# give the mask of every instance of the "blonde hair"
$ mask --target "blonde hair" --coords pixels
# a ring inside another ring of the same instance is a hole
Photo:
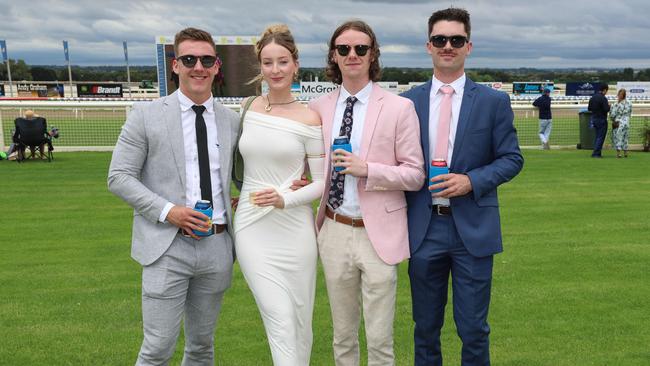
[[[274,43],[283,47],[289,51],[294,61],[297,62],[299,57],[298,50],[291,32],[286,24],[275,24],[267,27],[261,35],[259,40],[256,42],[255,47],[256,56],[259,62],[261,62],[261,50],[269,44]],[[260,73],[247,84],[251,84],[263,80],[263,75]]]
[[[292,34],[286,24],[275,24],[266,28],[255,45],[255,49],[258,61],[261,61],[261,50],[267,45],[274,42],[279,45],[287,49],[291,54],[295,62],[298,60],[298,51]]]
[[[35,117],[35,114],[33,110],[26,110],[24,113],[24,117],[27,119],[31,119]]]

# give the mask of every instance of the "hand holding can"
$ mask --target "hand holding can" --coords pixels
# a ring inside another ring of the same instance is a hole
[[[429,186],[439,183],[443,182],[442,180],[436,181],[432,181],[433,177],[443,174],[448,174],[449,172],[446,161],[442,159],[434,159],[431,163],[429,170]],[[444,189],[438,188],[439,189],[430,190],[431,193],[436,193],[441,191]]]
[[[213,209],[210,201],[206,200],[199,200],[195,205],[194,210],[202,213],[209,218],[208,222],[210,229],[206,232],[195,230],[193,230],[193,233],[198,236],[203,237],[209,236],[213,234],[212,223],[212,219]]]
[[[350,142],[348,137],[346,136],[340,136],[336,138],[335,138],[332,145],[332,151],[339,149],[346,150],[344,151],[352,152],[352,150]],[[335,171],[339,172],[345,169],[344,167],[334,167]]]

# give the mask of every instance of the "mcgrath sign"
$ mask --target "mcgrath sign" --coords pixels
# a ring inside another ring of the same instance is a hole
[[[112,98],[123,98],[123,89],[121,84],[77,84],[77,96],[80,97]]]
[[[338,85],[330,82],[307,82],[301,81],[300,86],[300,93],[302,97],[306,97],[311,98],[320,96],[328,93],[338,88]]]

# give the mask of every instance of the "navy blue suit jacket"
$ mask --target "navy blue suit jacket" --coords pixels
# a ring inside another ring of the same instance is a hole
[[[514,117],[508,94],[475,83],[467,77],[463,94],[452,158],[450,172],[468,175],[472,185],[472,191],[466,195],[450,199],[453,219],[464,245],[470,254],[477,257],[492,255],[502,251],[502,241],[497,191],[499,185],[510,180],[518,174],[524,165],[513,121]],[[408,224],[410,249],[413,254],[423,242],[432,213],[431,208],[432,204],[427,182],[418,192],[405,192],[408,206]],[[432,159],[429,154],[429,135],[428,131],[431,81],[401,94],[413,101],[420,122],[421,142],[425,158],[426,172]]]

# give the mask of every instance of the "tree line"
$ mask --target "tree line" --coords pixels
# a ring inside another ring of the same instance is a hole
[[[483,82],[544,81],[548,80],[558,83],[592,81],[593,82],[614,83],[618,81],[650,81],[650,68],[637,70],[632,68],[610,69],[541,69],[527,68],[505,69],[493,69],[481,68],[479,69],[467,69],[467,75],[474,81]],[[12,80],[17,82],[24,81],[68,81],[68,66],[48,65],[27,65],[24,60],[10,60]],[[71,66],[72,81],[102,81],[127,82],[126,66]],[[385,67],[382,71],[381,81],[396,81],[400,84],[407,84],[411,82],[424,82],[431,78],[433,71],[429,68],[407,68]],[[157,81],[157,72],[155,66],[130,66],[131,82],[140,82],[144,80]],[[323,68],[300,68],[299,79],[303,81],[327,81]],[[0,68],[0,80],[8,80],[6,64],[2,64]]]

